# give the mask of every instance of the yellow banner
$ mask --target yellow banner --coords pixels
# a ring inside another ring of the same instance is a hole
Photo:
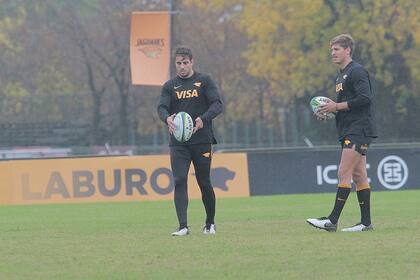
[[[174,182],[170,168],[169,156],[134,156],[52,159],[17,160],[0,162],[0,204],[26,204],[49,203],[79,202],[116,201],[137,201],[173,199]],[[246,153],[233,153],[231,154],[215,154],[212,161],[211,178],[216,197],[237,197],[250,196]],[[190,198],[201,198],[201,193],[197,184],[193,165],[191,165],[188,181]]]
[[[136,85],[155,85],[160,86],[169,79],[170,49],[170,14],[167,12],[133,12],[131,19],[130,56],[132,83]]]

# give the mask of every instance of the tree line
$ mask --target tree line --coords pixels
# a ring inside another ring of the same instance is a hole
[[[164,143],[165,129],[158,119],[155,110],[160,91],[159,87],[133,86],[130,79],[129,47],[130,17],[132,11],[172,10],[172,43],[190,45],[195,52],[197,69],[211,74],[217,82],[226,106],[225,113],[215,121],[219,135],[227,141],[234,141],[234,130],[257,126],[271,132],[280,144],[301,144],[305,137],[318,141],[334,141],[335,137],[333,123],[318,124],[311,115],[308,103],[312,96],[323,95],[334,98],[334,77],[337,70],[331,62],[329,52],[329,40],[339,33],[350,33],[356,40],[355,60],[366,66],[372,77],[376,94],[376,107],[379,130],[382,141],[418,141],[420,137],[419,87],[420,73],[419,50],[420,30],[419,9],[414,0],[339,1],[323,0],[275,1],[235,0],[182,0],[174,1],[118,0],[30,1],[20,0],[12,1],[0,0],[0,123],[51,122],[66,122],[72,125],[89,124],[85,143],[95,145],[107,142],[117,145],[135,144],[141,145],[145,135],[152,137],[155,142]]]

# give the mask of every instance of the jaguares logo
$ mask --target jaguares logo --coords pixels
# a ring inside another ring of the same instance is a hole
[[[138,49],[140,51],[149,58],[155,59],[159,57],[165,45],[164,40],[163,38],[145,39],[139,39],[141,38],[137,39],[136,46]]]
[[[336,93],[338,93],[338,92],[343,90],[343,84],[341,83],[337,84],[336,85]]]
[[[191,90],[189,90],[175,91],[177,96],[177,99],[185,99],[189,98],[198,97],[199,95],[197,90],[195,89]]]
[[[211,171],[211,179],[213,188],[218,188],[224,191],[228,191],[229,189],[227,182],[232,180],[236,177],[236,173],[224,167],[218,167],[216,168],[212,168]]]
[[[337,93],[342,90],[343,90],[343,83],[338,83],[340,84],[336,84],[335,87],[335,92]]]
[[[225,167],[217,167],[215,168],[211,168],[210,175],[213,189],[217,188],[225,192],[229,191],[228,181],[233,181],[236,175],[236,172],[232,171]],[[192,173],[192,175],[196,176],[196,173]]]

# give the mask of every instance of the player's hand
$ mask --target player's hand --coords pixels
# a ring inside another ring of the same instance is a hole
[[[318,113],[321,115],[326,114],[332,112],[336,112],[337,104],[337,103],[331,100],[329,100],[324,104],[319,107]]]
[[[166,121],[168,126],[169,133],[172,135],[174,132],[176,127],[175,126],[174,119],[176,114],[172,114],[171,116],[167,117]]]
[[[204,126],[203,123],[202,119],[199,117],[198,116],[195,120],[195,127],[193,129],[193,134]]]

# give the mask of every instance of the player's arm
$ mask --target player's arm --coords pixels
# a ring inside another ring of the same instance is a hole
[[[195,128],[194,126],[193,133],[194,133],[199,129],[200,129],[204,127],[204,123],[209,121],[213,119],[223,111],[223,103],[220,97],[220,95],[216,85],[210,77],[207,77],[206,85],[206,98],[209,105],[209,109],[200,116],[195,119]]]
[[[344,102],[336,103],[332,101],[324,105],[320,110],[321,113],[336,112],[342,110],[349,110],[360,107],[365,106],[370,104],[372,99],[372,94],[369,76],[366,70],[361,67],[357,67],[352,71],[351,76],[351,80],[355,93],[355,97],[348,101]]]
[[[168,81],[167,83],[165,83],[161,90],[161,94],[159,103],[157,109],[158,114],[160,119],[167,125],[170,133],[172,134],[175,129],[175,125],[173,121],[175,114],[170,115],[171,101],[171,93],[169,83]]]
[[[355,93],[355,97],[347,102],[349,109],[361,107],[368,105],[372,102],[372,95],[371,86],[368,73],[364,68],[358,67],[353,70],[351,74],[351,80]]]
[[[337,103],[331,100],[326,103],[320,106],[320,108],[318,112],[321,114],[333,112],[333,113],[337,112],[341,110],[345,110],[349,109],[348,103],[347,102],[343,102]]]
[[[209,106],[208,110],[200,116],[203,121],[209,121],[213,119],[217,116],[222,113],[223,109],[223,103],[220,97],[220,95],[217,87],[213,81],[209,76],[207,79],[206,97],[209,105]]]
[[[370,83],[369,76],[366,70],[361,67],[356,67],[351,73],[350,79],[355,93],[355,97],[345,102],[338,103],[331,101],[321,106],[319,112],[322,113],[337,112],[343,110],[349,110],[360,107],[365,106],[371,103],[372,95],[371,87]]]
[[[346,102],[331,104],[331,107],[335,106],[335,111],[346,110],[351,110],[352,108],[356,108],[368,105],[371,103],[372,98],[372,94],[369,76],[366,70],[360,67],[353,69],[351,76],[351,81],[353,85],[356,96],[350,100]]]

